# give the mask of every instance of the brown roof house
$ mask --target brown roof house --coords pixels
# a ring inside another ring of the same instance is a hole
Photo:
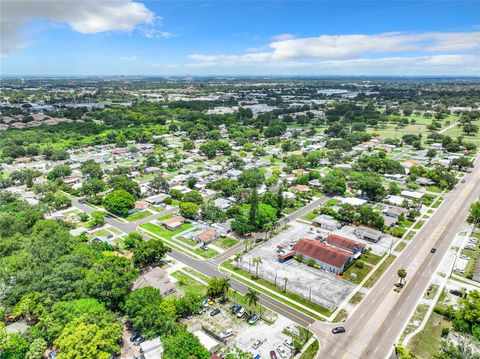
[[[210,228],[206,228],[200,233],[196,236],[197,241],[201,242],[203,246],[207,245],[215,240],[219,237],[219,233],[216,231]]]
[[[177,216],[161,221],[160,223],[162,226],[171,231],[175,231],[181,228],[181,227],[185,222],[185,218],[181,216]]]
[[[142,275],[134,282],[133,286],[133,290],[149,286],[153,287],[159,290],[162,295],[166,296],[173,293],[175,290],[175,285],[170,280],[168,273],[163,269],[159,267],[156,267]]]

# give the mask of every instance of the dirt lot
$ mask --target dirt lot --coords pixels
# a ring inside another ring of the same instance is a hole
[[[269,358],[269,352],[282,344],[287,337],[282,331],[286,328],[295,324],[285,317],[278,317],[274,324],[269,324],[260,319],[254,326],[247,323],[246,317],[240,319],[230,312],[231,303],[226,304],[216,304],[212,306],[202,314],[183,321],[191,332],[199,330],[203,327],[208,329],[217,335],[228,328],[234,330],[234,335],[227,339],[227,347],[236,346],[245,351],[249,352],[254,356],[260,354],[262,358]],[[256,350],[252,349],[252,344],[258,339],[265,342]],[[215,316],[210,316],[210,312],[215,308],[219,308],[221,312]],[[290,354],[290,350],[284,346],[285,351]]]

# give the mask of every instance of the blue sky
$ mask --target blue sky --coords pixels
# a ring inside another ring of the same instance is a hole
[[[2,4],[2,54],[0,71],[2,75],[459,75],[478,75],[480,71],[480,6],[478,1],[285,1],[139,1],[135,0],[97,1],[38,0],[34,2],[21,0],[4,0]]]

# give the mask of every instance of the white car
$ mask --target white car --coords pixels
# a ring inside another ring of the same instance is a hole
[[[220,333],[220,337],[223,339],[225,339],[233,335],[234,333],[235,332],[231,329],[227,329],[225,330]]]
[[[277,351],[282,358],[287,358],[287,353],[285,349],[284,349],[282,345],[278,345],[276,349],[277,349]]]
[[[255,350],[259,348],[263,343],[263,341],[259,339],[258,339],[252,344],[252,348]]]
[[[286,338],[283,343],[284,346],[293,351],[294,350],[293,343],[292,339],[290,338]]]
[[[237,314],[237,318],[242,318],[246,313],[246,312],[245,308],[242,307]]]

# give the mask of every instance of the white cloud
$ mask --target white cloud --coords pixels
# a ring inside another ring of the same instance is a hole
[[[62,0],[3,0],[2,4],[1,19],[1,54],[7,54],[24,47],[26,43],[22,35],[22,27],[32,19],[40,19],[63,23],[67,23],[73,30],[83,34],[111,31],[117,31],[130,32],[137,26],[141,24],[153,25],[156,19],[154,14],[141,3],[130,0],[102,1]]]
[[[474,50],[480,47],[480,32],[459,32],[451,33],[430,32],[413,34],[407,33],[385,33],[373,35],[323,35],[318,37],[302,38],[288,38],[271,42],[268,46],[270,50],[253,55],[249,53],[238,55],[191,55],[190,58],[196,61],[241,62],[285,61],[299,59],[335,60],[360,58],[365,55],[410,52],[429,52],[462,51]]]
[[[161,31],[153,28],[146,28],[142,30],[145,36],[146,37],[151,39],[158,38],[162,38],[169,39],[175,37],[179,36],[178,35],[170,32],[165,31]]]
[[[138,59],[138,57],[136,56],[122,56],[118,58],[122,61],[134,61]]]
[[[285,33],[286,34],[281,34],[273,36],[272,39],[276,41],[281,41],[293,39],[295,38],[295,36],[291,34]]]

